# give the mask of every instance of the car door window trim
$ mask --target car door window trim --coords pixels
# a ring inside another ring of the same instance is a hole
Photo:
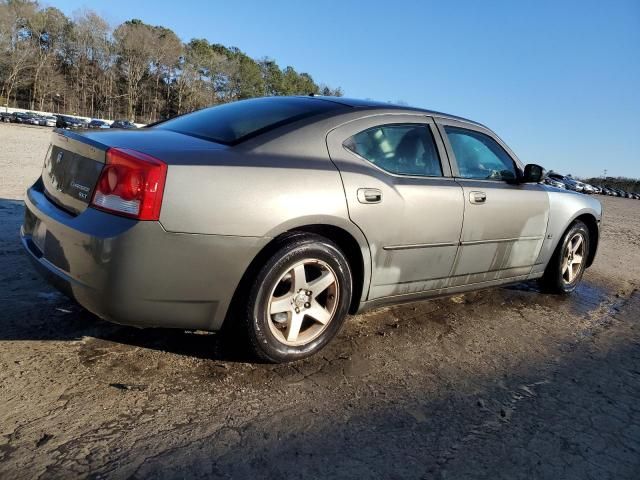
[[[354,155],[358,158],[375,167],[379,170],[389,175],[396,177],[405,178],[405,177],[427,179],[437,179],[444,178],[448,172],[446,171],[442,156],[442,152],[437,140],[437,128],[434,128],[432,122],[388,122],[382,123],[365,128],[345,138],[342,142],[342,147],[347,151]],[[436,175],[425,175],[406,173],[399,173],[388,170],[374,163],[372,159],[368,159],[346,145],[347,141],[352,139],[356,136],[374,129],[391,128],[397,128],[399,127],[412,127],[417,129],[421,128],[425,128],[433,147],[440,173]]]
[[[449,160],[451,170],[451,174],[456,180],[475,181],[481,181],[497,183],[509,185],[516,185],[505,180],[487,179],[478,179],[463,177],[460,176],[457,160],[445,129],[446,126],[454,127],[469,130],[486,135],[495,141],[504,151],[510,159],[514,162],[518,175],[522,174],[524,167],[522,163],[512,150],[494,132],[479,124],[446,118],[434,116],[435,125],[445,149]]]
[[[444,130],[446,135],[458,168],[458,177],[473,180],[495,180],[510,183],[517,181],[521,173],[517,163],[500,143],[490,135],[480,131],[459,126],[445,125]],[[463,166],[466,174],[462,175],[461,168]],[[499,175],[499,178],[494,178],[494,174]],[[477,145],[483,148],[479,151]]]
[[[372,163],[368,160],[357,153],[347,148],[346,146],[342,145],[342,148],[349,153],[366,163],[366,165],[372,167],[381,172],[391,177],[402,179],[413,179],[431,181],[441,181],[443,180],[453,182],[451,181],[455,181],[455,177],[442,175],[443,176],[426,176],[405,174],[401,174],[390,172]]]

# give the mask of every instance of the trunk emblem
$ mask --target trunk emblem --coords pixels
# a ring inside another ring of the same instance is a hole
[[[71,182],[71,186],[75,188],[85,192],[89,192],[90,190],[90,188],[84,185],[79,184],[75,182]]]
[[[56,163],[60,163],[62,159],[63,155],[63,152],[59,152],[57,155],[56,159]]]

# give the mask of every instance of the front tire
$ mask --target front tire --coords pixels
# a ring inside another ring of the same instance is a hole
[[[577,220],[568,229],[563,236],[546,268],[543,276],[540,281],[541,285],[545,291],[552,293],[563,294],[568,294],[574,291],[581,280],[585,270],[590,246],[589,230],[583,222]]]
[[[348,313],[352,292],[352,279],[348,262],[339,248],[331,241],[321,236],[309,234],[295,234],[282,240],[281,245],[258,272],[249,289],[243,321],[246,335],[253,353],[262,360],[274,363],[283,363],[298,360],[314,354],[323,348],[340,330]]]

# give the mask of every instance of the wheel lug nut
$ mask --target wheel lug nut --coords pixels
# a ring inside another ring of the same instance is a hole
[[[306,307],[304,308],[310,308],[310,303],[306,302],[304,306]]]
[[[306,293],[309,297],[310,296],[312,295],[312,292],[309,290],[307,290]]]
[[[296,307],[295,310],[296,313],[299,313],[300,311],[299,307]]]

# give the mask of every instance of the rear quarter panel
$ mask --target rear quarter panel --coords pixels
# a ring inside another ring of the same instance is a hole
[[[167,231],[174,232],[232,236],[273,238],[302,226],[317,225],[328,225],[340,228],[350,234],[360,246],[363,266],[362,295],[366,296],[370,279],[371,258],[368,244],[362,232],[349,219],[346,200],[340,173],[329,158],[325,140],[327,131],[335,125],[337,119],[330,118],[305,125],[296,125],[255,138],[235,147],[200,152],[190,161],[170,162],[160,218],[160,222]]]
[[[217,152],[209,157],[206,165],[169,165],[160,220],[165,229],[172,232],[241,236],[272,237],[299,224],[325,223],[343,223],[348,217],[343,189],[339,174],[324,151],[324,156],[291,156],[266,152]]]

